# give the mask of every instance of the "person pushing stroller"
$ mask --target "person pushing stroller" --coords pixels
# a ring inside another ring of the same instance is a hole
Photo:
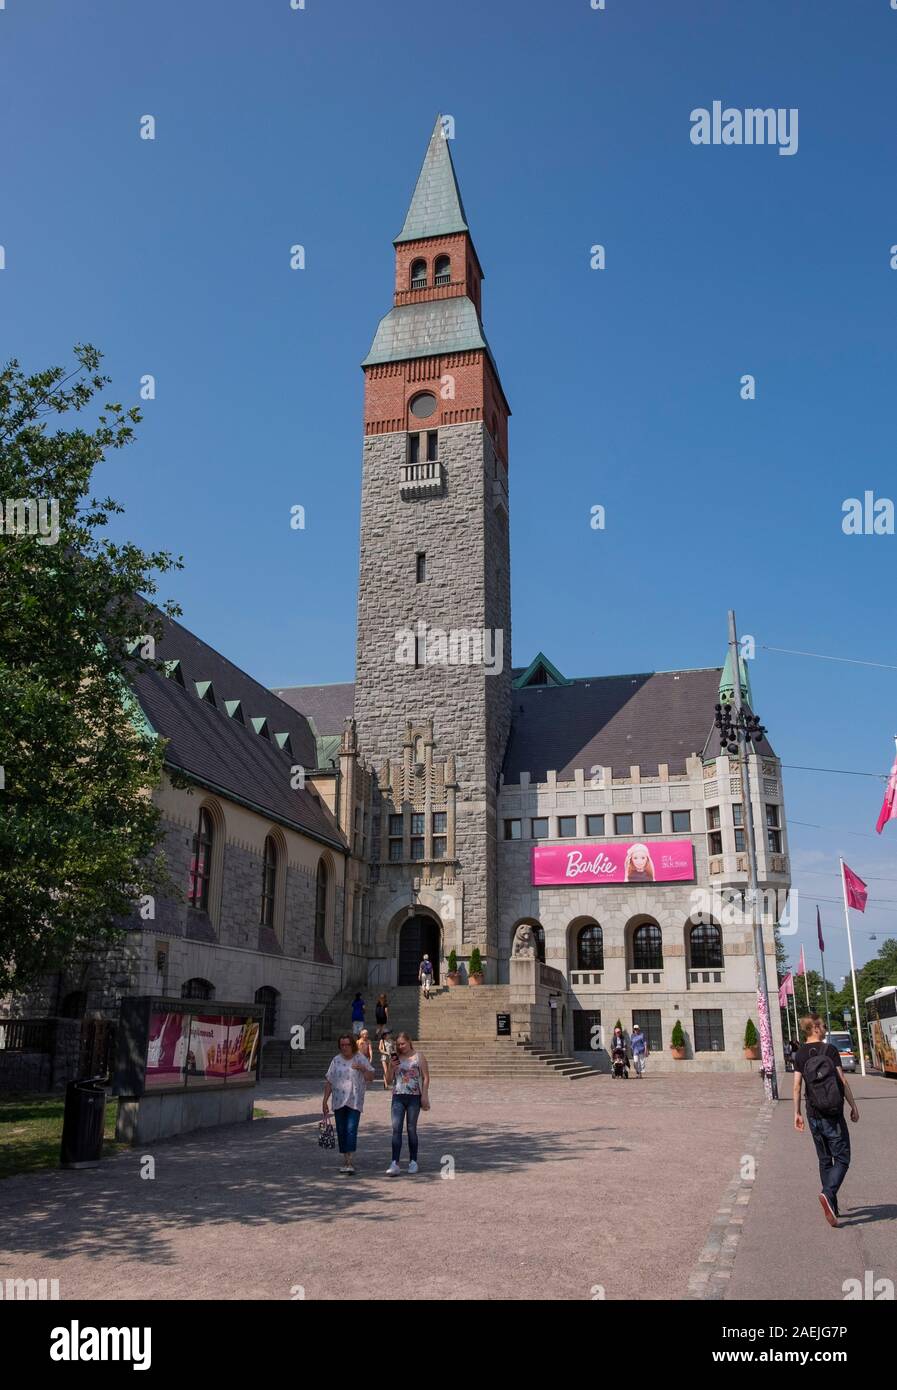
[[[629,1068],[626,1044],[621,1028],[616,1027],[611,1041],[610,1049],[612,1065],[612,1078],[617,1079],[628,1079],[629,1073]]]

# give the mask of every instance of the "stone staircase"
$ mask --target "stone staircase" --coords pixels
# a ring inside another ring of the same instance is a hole
[[[390,1028],[393,1034],[407,1030],[426,1055],[433,1078],[492,1080],[574,1080],[595,1078],[600,1072],[570,1056],[547,1052],[496,1035],[496,1013],[510,1011],[509,986],[456,987],[434,990],[428,1002],[414,985],[388,988]],[[335,1051],[337,1034],[350,1028],[351,1002],[358,988],[353,986],[334,997],[322,1016],[321,1025],[307,1041],[304,1052],[292,1052],[289,1043],[273,1039],[264,1046],[261,1075],[267,1079],[282,1077],[321,1079]],[[363,990],[370,1034],[376,1051],[376,1026],[373,1021],[376,992]],[[376,1084],[380,1084],[381,1070],[375,1055]]]

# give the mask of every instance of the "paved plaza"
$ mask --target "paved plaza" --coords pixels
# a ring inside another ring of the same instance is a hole
[[[725,1201],[751,1138],[768,1129],[750,1202],[734,1200],[736,1222],[748,1212],[733,1269],[720,1265],[727,1292],[737,1297],[801,1297],[797,1263],[809,1253],[823,1278],[829,1251],[839,1244],[849,1273],[868,1256],[877,1272],[894,1274],[895,1207],[872,1211],[890,1180],[882,1126],[897,1126],[897,1087],[876,1078],[857,1084],[867,1126],[844,1194],[863,1211],[862,1226],[833,1233],[819,1214],[809,1139],[790,1134],[790,1104],[779,1105],[770,1125],[757,1077],[676,1075],[618,1082],[433,1083],[433,1110],[421,1120],[421,1173],[389,1180],[388,1095],[372,1089],[362,1121],[358,1174],[350,1180],[336,1176],[338,1156],[316,1146],[321,1088],[308,1083],[268,1082],[258,1097],[269,1116],[248,1125],[203,1132],[153,1146],[155,1178],[141,1179],[142,1152],[123,1152],[93,1170],[25,1175],[0,1183],[0,1278],[58,1278],[61,1299],[286,1299],[322,1299],[383,1297],[385,1279],[424,1299],[593,1299],[654,1299],[689,1299],[718,1268],[716,1253],[735,1244]],[[455,1178],[440,1177],[452,1162]]]

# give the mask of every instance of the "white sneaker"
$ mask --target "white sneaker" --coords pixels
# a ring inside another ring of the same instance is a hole
[[[392,1161],[389,1167],[386,1171],[386,1175],[390,1176],[399,1175],[400,1171],[399,1165],[396,1161]]]
[[[417,1174],[419,1170],[417,1162],[413,1160],[409,1162],[408,1171],[409,1174]]]

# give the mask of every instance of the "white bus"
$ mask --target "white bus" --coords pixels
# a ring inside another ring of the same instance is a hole
[[[870,1050],[874,1066],[886,1075],[897,1077],[897,986],[889,986],[878,990],[865,1001]]]

